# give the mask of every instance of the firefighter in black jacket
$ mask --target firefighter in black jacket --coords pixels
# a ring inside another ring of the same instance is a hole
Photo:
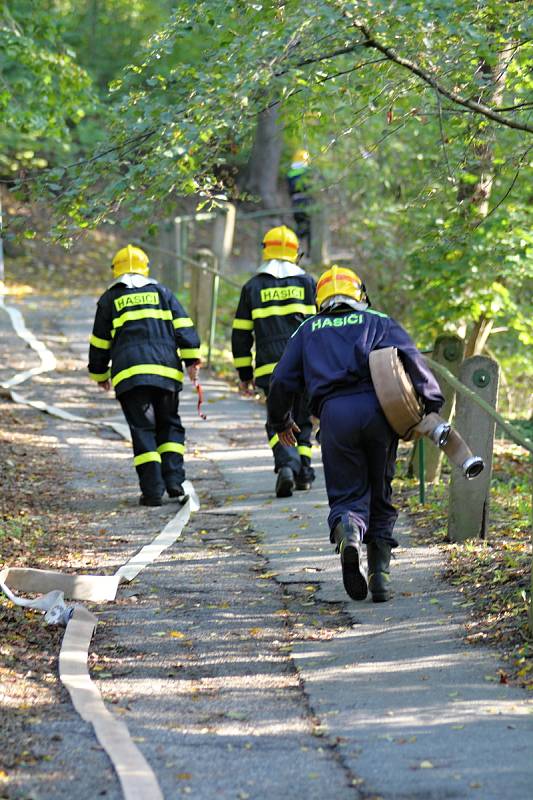
[[[112,261],[114,281],[98,301],[89,351],[89,375],[102,389],[107,390],[113,386],[131,431],[135,464],[141,489],[140,505],[161,506],[163,491],[183,502],[185,498],[182,486],[185,476],[183,460],[185,432],[178,411],[179,394],[183,381],[182,360],[186,366],[191,381],[196,382],[200,363],[199,352],[200,342],[192,322],[172,292],[149,276],[148,257],[140,248],[129,245],[117,252]]]
[[[263,262],[253,277],[243,286],[233,325],[232,348],[234,363],[239,375],[241,392],[251,394],[254,383],[268,395],[271,374],[280,358],[288,340],[304,319],[315,313],[315,280],[296,264],[298,256],[298,240],[293,231],[285,226],[270,229],[263,238]],[[273,452],[277,477],[275,494],[279,497],[291,496],[294,488],[304,490],[310,488],[315,475],[311,465],[311,440],[312,426],[306,396],[300,396],[295,407],[295,417],[298,421],[299,431],[293,447],[285,448],[280,445],[276,431],[267,423],[266,428],[268,440]],[[253,365],[252,348],[255,339],[255,370]]]
[[[427,413],[439,410],[444,401],[439,386],[410,337],[400,325],[386,315],[369,309],[363,283],[353,271],[334,266],[320,277],[317,286],[318,314],[304,322],[291,339],[272,377],[268,400],[269,421],[282,444],[293,445],[297,428],[291,413],[292,398],[305,385],[310,397],[312,413],[320,418],[320,440],[330,511],[329,517],[330,539],[340,552],[344,586],[354,600],[364,600],[369,586],[374,602],[387,601],[390,596],[388,583],[391,548],[398,546],[393,534],[397,513],[391,501],[391,484],[394,472],[398,437],[389,425],[381,409],[370,377],[369,353],[377,349],[396,347]],[[361,544],[364,540],[367,546],[368,582],[361,560]]]

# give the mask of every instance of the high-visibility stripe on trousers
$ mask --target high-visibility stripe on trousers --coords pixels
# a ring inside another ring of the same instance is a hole
[[[138,386],[118,396],[131,431],[134,456],[134,465],[137,471],[141,490],[146,497],[161,497],[165,489],[172,488],[183,483],[185,476],[183,460],[185,433],[178,411],[179,393],[153,386]]]
[[[286,447],[279,442],[279,436],[267,422],[265,426],[269,445],[273,453],[276,473],[284,466],[289,466],[297,478],[303,482],[311,483],[314,479],[314,471],[311,465],[312,446],[311,448],[312,423],[308,403],[306,397],[299,397],[296,402],[293,414],[296,423],[301,431],[295,434],[297,441],[297,447]]]

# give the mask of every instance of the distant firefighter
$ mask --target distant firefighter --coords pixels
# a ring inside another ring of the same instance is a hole
[[[310,256],[311,240],[311,220],[308,209],[312,202],[311,191],[310,168],[309,163],[310,159],[309,152],[304,149],[297,149],[294,154],[287,176],[288,189],[291,200],[297,235],[303,252],[306,256]]]
[[[263,238],[263,261],[253,277],[243,286],[233,325],[232,348],[235,366],[238,372],[241,392],[249,395],[256,385],[268,395],[270,378],[291,336],[304,320],[315,313],[315,283],[313,278],[297,265],[298,253],[298,240],[294,232],[285,226],[270,229]],[[314,472],[311,466],[311,438],[312,426],[306,396],[299,396],[296,402],[295,415],[300,430],[293,446],[288,448],[281,445],[276,432],[267,424],[267,437],[274,456],[276,479],[276,496],[281,497],[291,496],[294,488],[301,490],[309,489],[314,478]],[[255,339],[255,369],[253,364],[252,349]]]
[[[135,465],[141,490],[140,505],[161,506],[163,492],[183,503],[186,498],[182,484],[185,478],[184,464],[185,432],[178,411],[184,364],[191,381],[196,383],[200,364],[200,342],[191,320],[173,293],[149,275],[149,258],[139,247],[128,245],[116,253],[112,262],[113,282],[98,301],[89,351],[89,376],[106,392],[113,386],[131,431]]]

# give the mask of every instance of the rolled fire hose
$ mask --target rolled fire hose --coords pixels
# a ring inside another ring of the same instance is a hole
[[[369,358],[371,377],[379,402],[387,420],[395,432],[404,440],[410,440],[417,436],[424,435],[441,448],[452,463],[459,467],[465,479],[472,479],[481,473],[484,468],[484,463],[481,457],[475,456],[457,431],[453,430],[447,421],[435,413],[424,415],[423,406],[401,361],[396,348],[391,347],[372,351]]]

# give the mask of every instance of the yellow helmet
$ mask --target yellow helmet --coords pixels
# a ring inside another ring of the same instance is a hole
[[[263,239],[263,260],[279,259],[295,263],[297,261],[299,244],[296,234],[288,227],[283,225],[271,229],[266,233]]]
[[[334,265],[322,274],[317,283],[317,307],[320,310],[327,299],[337,295],[347,296],[358,302],[366,299],[366,295],[364,286],[358,275],[350,269]]]
[[[146,277],[149,275],[149,259],[146,253],[142,249],[128,244],[127,246],[119,250],[115,255],[112,261],[113,274],[115,278],[127,273],[138,273]]]
[[[310,154],[306,149],[300,148],[294,152],[292,159],[292,163],[297,163],[301,162],[306,163],[310,160]]]

